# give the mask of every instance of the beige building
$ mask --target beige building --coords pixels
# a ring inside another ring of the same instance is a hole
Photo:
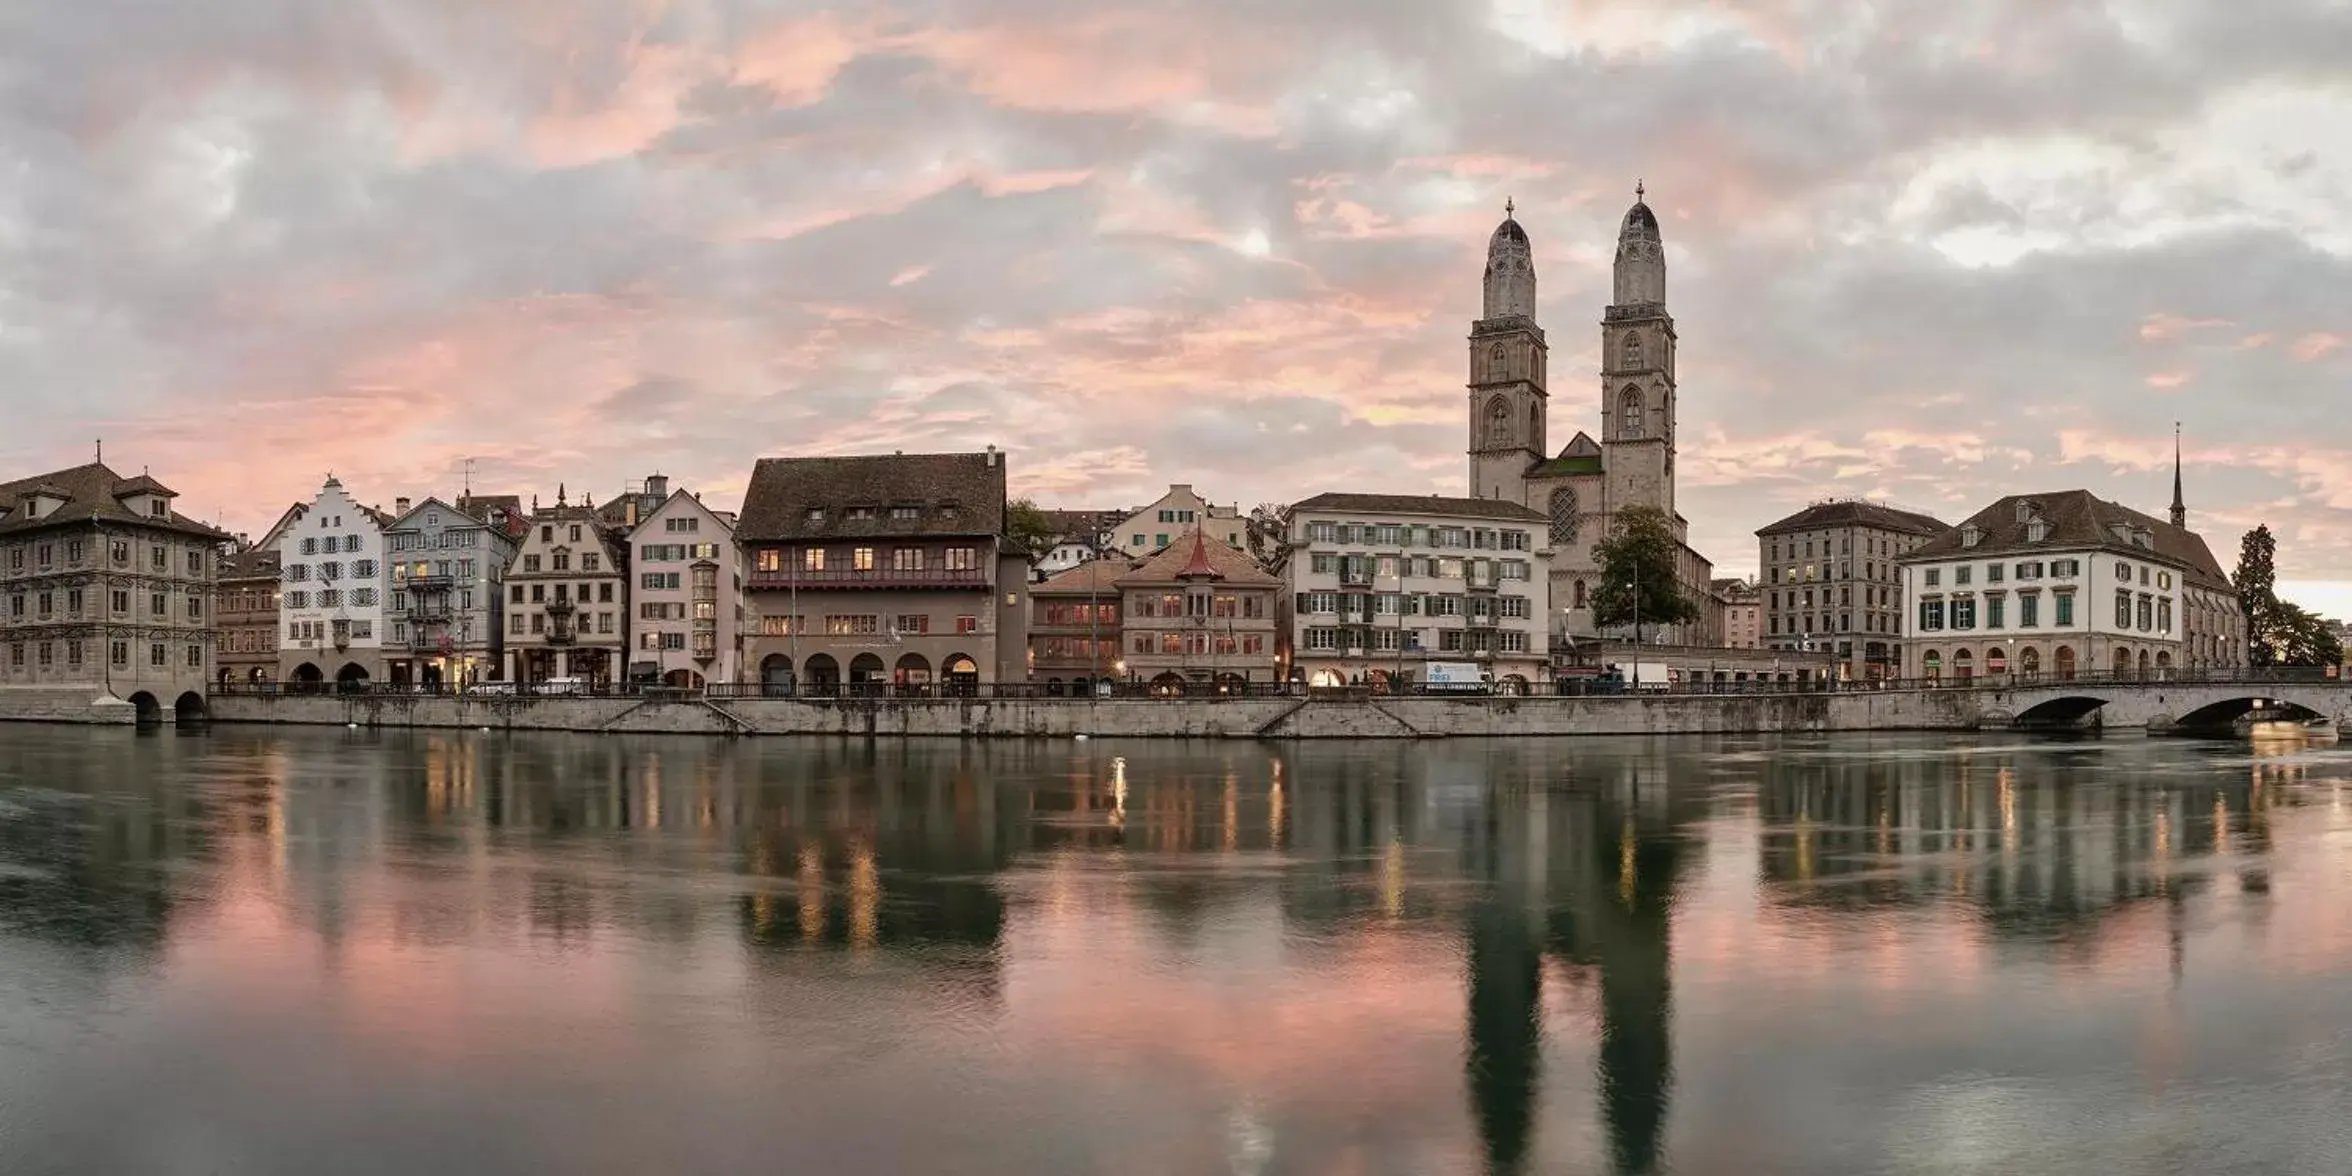
[[[1733,578],[1714,581],[1714,593],[1723,603],[1723,643],[1724,648],[1745,649],[1762,648],[1763,618],[1761,592],[1753,582]]]
[[[505,677],[513,682],[534,683],[556,678],[579,679],[598,689],[618,683],[628,648],[627,622],[630,599],[626,545],[615,538],[592,507],[567,505],[560,487],[556,506],[531,511],[516,555],[506,571]]]
[[[203,695],[212,681],[214,630],[212,599],[217,573],[217,550],[229,536],[173,511],[175,493],[148,475],[124,478],[102,464],[93,463],[0,485],[0,687],[66,687],[131,702],[144,720],[203,714]]]
[[[1152,556],[1139,560],[1115,581],[1121,595],[1123,664],[1115,666],[1129,682],[1145,684],[1160,692],[1230,691],[1252,683],[1268,685],[1281,681],[1276,601],[1282,582],[1259,567],[1251,556],[1196,527],[1187,531]]]
[[[1624,216],[1615,252],[1613,296],[1602,317],[1598,440],[1580,430],[1556,455],[1548,449],[1548,341],[1538,322],[1537,286],[1529,238],[1510,212],[1489,239],[1482,317],[1471,325],[1468,398],[1470,496],[1514,502],[1546,517],[1556,631],[1576,639],[1598,634],[1588,602],[1600,579],[1594,546],[1608,535],[1619,512],[1634,506],[1653,506],[1668,518],[1679,546],[1675,574],[1681,593],[1699,607],[1699,620],[1653,633],[1657,640],[1694,646],[1721,645],[1721,604],[1712,593],[1712,564],[1687,544],[1687,524],[1676,508],[1678,335],[1665,305],[1665,263],[1658,221],[1637,190],[1637,201]]]
[[[630,525],[634,575],[630,675],[635,681],[658,680],[673,687],[699,687],[712,683],[730,684],[745,681],[743,658],[745,617],[745,562],[735,538],[734,514],[712,510],[685,489],[667,493],[667,479],[656,476],[645,483],[650,492],[667,495]]]
[[[1082,693],[1086,683],[1118,680],[1123,657],[1120,577],[1127,575],[1137,561],[1117,556],[1087,559],[1029,587],[1029,681],[1047,686],[1048,693]]]
[[[746,596],[757,627],[748,637],[744,666],[770,691],[811,693],[960,690],[1027,680],[1027,558],[1003,545],[1007,474],[1002,453],[987,452],[763,459],[755,465],[736,532],[750,565]]]
[[[2083,676],[2163,677],[2184,666],[2207,670],[2245,664],[2245,636],[2234,592],[2202,538],[2178,523],[2163,521],[2079,490],[2005,497],[1897,560],[1912,607],[1904,619],[1904,676],[1945,681],[2008,677],[2065,679]],[[2185,509],[2172,515],[2185,523]]]
[[[279,612],[281,569],[275,548],[253,547],[221,558],[215,596],[215,681],[221,685],[269,683],[276,680],[281,619]]]
[[[1236,506],[1218,506],[1205,499],[1189,484],[1172,484],[1161,498],[1134,511],[1111,528],[1113,545],[1134,557],[1144,557],[1166,547],[1192,529],[1200,529],[1212,541],[1240,551],[1246,544],[1246,520]]]
[[[1320,686],[1423,680],[1429,662],[1474,662],[1500,682],[1523,686],[1550,681],[1549,642],[1554,606],[1543,515],[1513,501],[1412,495],[1330,493],[1309,498],[1293,507],[1287,577],[1289,679]]]
[[[1899,676],[1901,623],[1906,605],[1896,560],[1949,528],[1935,517],[1862,500],[1844,499],[1818,502],[1757,531],[1763,598],[1763,644],[1771,649],[1832,654],[1841,680],[1872,681]]]

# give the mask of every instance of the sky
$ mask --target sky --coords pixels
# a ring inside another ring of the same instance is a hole
[[[1243,506],[1333,490],[1463,491],[1466,352],[1486,240],[1509,197],[1533,241],[1551,353],[1553,438],[1598,427],[1598,329],[1616,227],[1640,178],[1662,222],[1680,343],[1680,503],[1694,542],[1726,575],[1755,569],[1754,529],[1822,497],[1869,497],[1959,520],[2002,494],[2082,487],[2155,513],[2168,502],[2174,421],[2182,424],[2191,516],[2226,565],[2256,522],[2279,534],[2281,580],[2313,604],[2352,613],[2352,76],[2352,0],[1490,0],[925,0],[829,7],[788,0],[85,0],[0,5],[0,473],[76,465],[102,436],[111,465],[153,470],[193,514],[256,533],[331,472],[367,499],[477,491],[607,497],[652,471],[730,505],[758,456],[1003,448],[1015,491],[1050,506],[1135,506],[1175,481]]]

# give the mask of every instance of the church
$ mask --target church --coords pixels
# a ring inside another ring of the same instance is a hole
[[[1712,589],[1712,564],[1687,544],[1687,527],[1675,501],[1677,335],[1665,304],[1666,272],[1659,222],[1638,185],[1636,201],[1623,218],[1614,260],[1614,292],[1601,320],[1600,441],[1580,429],[1555,455],[1548,447],[1547,340],[1538,320],[1537,280],[1528,236],[1510,207],[1490,238],[1483,287],[1483,314],[1471,327],[1467,408],[1470,495],[1517,502],[1547,515],[1551,548],[1551,593],[1558,630],[1576,639],[1601,636],[1587,601],[1600,582],[1594,546],[1608,534],[1617,512],[1639,504],[1659,508],[1671,521],[1680,552],[1674,573],[1684,596],[1700,606],[1700,620],[1665,632],[1644,631],[1651,640],[1686,645],[1721,645],[1722,603]]]

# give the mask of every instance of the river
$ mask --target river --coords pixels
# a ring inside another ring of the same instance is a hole
[[[1352,744],[745,740],[220,728],[197,734],[0,727],[0,1171],[13,1174],[726,1173],[2345,1173],[2352,1155],[2352,752],[2281,735],[2234,741],[1887,736]]]

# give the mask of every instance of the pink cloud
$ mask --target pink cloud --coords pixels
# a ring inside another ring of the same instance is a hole
[[[2191,370],[2177,369],[2149,374],[2143,381],[2150,387],[2161,390],[2171,390],[2185,386],[2195,378],[2195,372]]]
[[[2323,332],[2315,332],[2300,337],[2290,346],[2290,354],[2297,360],[2303,362],[2316,361],[2342,348],[2346,341],[2344,336]]]
[[[2160,312],[2147,316],[2137,332],[2143,341],[2156,342],[2173,340],[2192,330],[2222,328],[2234,325],[2228,320],[2216,318],[2188,318],[2166,312]]]

